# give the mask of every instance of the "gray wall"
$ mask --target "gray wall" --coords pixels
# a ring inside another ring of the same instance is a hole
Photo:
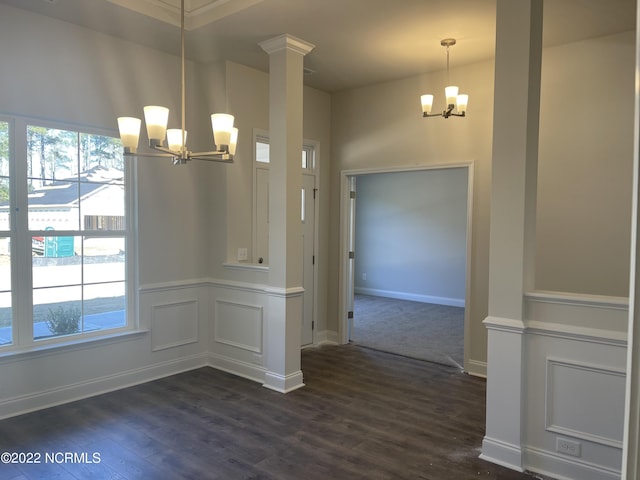
[[[635,32],[623,34],[544,49],[542,78],[536,250],[536,289],[543,290],[627,297],[628,296],[631,226],[631,205],[633,166],[634,82]]]
[[[465,290],[467,205],[467,167],[361,175],[357,177],[356,216],[356,237],[355,286],[357,292],[447,305],[464,306]]]

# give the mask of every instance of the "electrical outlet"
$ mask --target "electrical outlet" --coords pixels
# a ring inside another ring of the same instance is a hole
[[[240,261],[244,261],[248,260],[248,249],[246,248],[238,248],[237,255],[237,260]]]
[[[556,451],[565,454],[577,457],[581,457],[581,443],[578,441],[558,437],[556,440]]]

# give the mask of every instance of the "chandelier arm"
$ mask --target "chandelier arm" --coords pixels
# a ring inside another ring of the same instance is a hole
[[[229,154],[223,154],[219,153],[215,156],[211,155],[204,155],[190,156],[189,159],[222,163],[232,163],[235,161],[231,158]]]
[[[229,153],[222,151],[203,152],[194,154],[187,152],[183,157],[177,152],[173,152],[167,149],[159,150],[163,152],[166,151],[169,153],[159,153],[147,152],[143,153],[133,152],[135,153],[127,152],[122,153],[124,157],[133,157],[164,158],[173,160],[174,165],[185,164],[187,161],[196,160],[223,163],[234,163],[234,159]]]
[[[228,151],[229,150],[214,150],[216,151],[196,152],[189,152],[190,156],[193,157],[203,157],[219,155],[230,155]]]
[[[167,155],[174,156],[179,156],[181,152],[177,152],[165,147],[161,146],[154,146],[153,149],[167,154]]]
[[[157,153],[147,152],[143,153],[135,152],[125,152],[124,151],[123,156],[128,157],[148,157],[167,158],[171,158],[176,156],[175,154],[161,153]]]

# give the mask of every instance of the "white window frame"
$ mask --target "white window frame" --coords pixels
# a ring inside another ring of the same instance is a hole
[[[14,115],[0,115],[0,122],[9,123],[10,205],[10,231],[3,230],[1,234],[10,236],[12,315],[13,319],[12,328],[13,343],[0,346],[0,357],[22,353],[79,344],[106,339],[141,331],[139,322],[137,293],[138,285],[137,252],[137,173],[136,162],[124,158],[125,192],[125,231],[105,233],[84,230],[83,225],[78,225],[78,229],[68,232],[74,236],[85,235],[90,232],[91,236],[124,237],[126,253],[125,269],[126,321],[124,326],[105,330],[99,330],[43,339],[34,339],[33,330],[33,290],[31,237],[39,230],[29,230],[28,219],[27,155],[27,127],[34,126],[118,138],[118,133],[114,131]]]

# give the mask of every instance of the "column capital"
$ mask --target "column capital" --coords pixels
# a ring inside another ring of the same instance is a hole
[[[259,43],[259,45],[266,53],[271,54],[286,49],[296,52],[303,56],[312,51],[315,47],[315,45],[293,36],[289,34],[283,34]]]

